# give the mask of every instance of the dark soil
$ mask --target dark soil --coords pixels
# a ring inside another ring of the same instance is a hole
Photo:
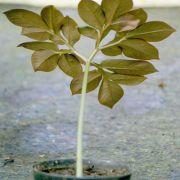
[[[121,176],[129,174],[129,172],[126,168],[114,169],[104,169],[100,168],[102,169],[92,167],[88,167],[83,170],[83,175],[86,176],[93,176],[91,177],[100,176]],[[60,174],[64,176],[75,176],[76,172],[75,168],[73,167],[65,167],[61,168],[58,168],[54,169],[44,170],[43,172],[56,174]]]

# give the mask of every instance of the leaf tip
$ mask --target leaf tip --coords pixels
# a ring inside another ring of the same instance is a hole
[[[112,110],[114,106],[107,106],[108,108]]]
[[[172,33],[174,33],[178,31],[174,28],[172,28]]]
[[[33,66],[33,68],[34,72],[35,72],[39,71],[38,67]]]
[[[155,58],[155,60],[160,60],[160,57],[159,52]]]
[[[176,29],[174,27],[170,27],[172,28],[172,31],[176,32]]]
[[[7,16],[7,15],[9,11],[4,11],[3,14]]]
[[[173,33],[177,31],[174,27],[170,26],[172,33]]]
[[[75,92],[74,94],[71,90],[71,96],[74,96],[75,94]]]
[[[8,17],[13,10],[14,12],[13,8],[12,10],[8,10],[3,12],[3,13],[9,20],[9,17]]]
[[[159,72],[159,70],[155,68],[155,73],[158,72]]]
[[[18,44],[17,47],[22,47],[23,46],[22,42],[21,44]]]
[[[103,103],[100,102],[100,104],[101,104],[110,109],[114,109],[113,108],[115,104],[109,104],[105,103],[107,104]]]
[[[81,94],[81,92],[75,91],[73,92],[71,89],[72,96],[76,95]]]
[[[76,93],[71,90],[71,94],[73,97]]]
[[[107,107],[112,110],[114,108],[115,104],[111,105],[108,105]]]
[[[73,96],[80,93],[78,93],[78,92],[74,90],[72,86],[73,86],[71,82],[70,87],[72,97]]]

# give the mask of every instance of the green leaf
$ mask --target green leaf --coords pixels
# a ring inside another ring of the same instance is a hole
[[[36,71],[40,71],[49,72],[53,70],[57,67],[58,60],[60,55],[55,52],[51,50],[41,50],[39,51],[35,51],[32,55],[32,64],[35,72]]]
[[[49,50],[53,50],[57,51],[59,50],[56,44],[49,42],[42,42],[36,41],[34,42],[26,42],[18,45],[18,47],[23,47],[28,49],[37,51],[40,50],[47,50],[45,49]]]
[[[105,8],[104,9],[106,17],[106,24],[105,28],[102,33],[101,38],[101,40],[112,30],[119,32],[136,29],[135,28],[138,26],[140,20],[133,15],[128,13],[124,14],[124,13],[130,11],[128,10],[132,8],[132,2],[131,0],[127,0],[126,2],[123,0],[116,0],[111,1],[111,5],[109,7],[109,2],[105,0],[103,0],[101,6]],[[123,11],[120,11],[121,10]]]
[[[18,26],[22,27],[33,28],[37,28],[41,29],[48,30],[48,27],[47,26],[39,15],[31,11],[22,9],[12,9],[14,10],[10,10],[3,13],[8,17],[9,21]]]
[[[109,25],[118,18],[119,18],[119,16],[129,11],[133,6],[133,4],[132,0],[102,0],[102,2],[101,6],[103,10],[105,13],[106,20],[106,24]]]
[[[63,54],[65,55],[61,55],[59,60],[58,63],[59,68],[66,74],[72,77],[74,77],[81,73],[82,73],[82,69],[81,65],[76,57],[72,55],[68,54]]]
[[[111,42],[116,42],[120,40],[125,37],[126,37],[126,36],[128,32],[129,31],[124,31],[120,32],[117,32],[115,37],[113,41]]]
[[[114,45],[116,46],[112,46],[110,47],[101,49],[101,52],[106,55],[109,56],[114,56],[121,55],[122,53],[122,48],[118,45]],[[107,46],[111,44],[116,43],[122,39],[122,38],[126,36],[127,32],[125,31],[121,32],[116,33],[116,35],[114,39],[107,44],[103,46]]]
[[[64,45],[65,44],[62,36],[60,35],[62,34],[55,35],[57,34],[51,34],[51,35],[49,39],[55,43],[60,45]]]
[[[111,30],[111,26],[109,26],[105,28],[101,33],[102,33],[100,39],[101,42],[108,34]]]
[[[101,50],[103,54],[107,55],[108,56],[115,56],[123,54],[122,53],[122,49],[120,47],[116,46],[111,46],[113,47],[106,48]]]
[[[116,42],[124,37],[125,37],[128,32],[129,31],[122,31],[118,32],[118,31],[116,33],[116,35],[113,41],[109,42],[112,43]],[[108,33],[112,30],[114,30],[110,28],[112,27],[112,28],[114,27],[110,26],[106,29],[105,28],[105,32],[104,30],[102,36],[101,40],[106,36],[107,36]],[[117,27],[120,29],[122,28]],[[116,31],[117,30],[118,30],[117,28]]]
[[[89,72],[88,78],[87,89],[87,93],[88,93],[96,89],[98,86],[102,78],[102,76],[97,70],[93,70]],[[70,87],[73,95],[76,94],[81,94],[82,89],[82,85],[83,81],[84,73],[82,73],[80,74],[72,80]]]
[[[135,17],[135,16],[128,13],[126,14],[125,14],[121,16],[113,22],[111,26],[110,27],[112,30],[117,31],[129,31],[134,29],[137,28],[140,22],[140,20]]]
[[[131,75],[114,74],[113,74],[110,76],[110,78],[111,80],[119,84],[126,85],[135,86],[133,85],[138,85],[145,81],[147,78],[143,76]]]
[[[119,74],[130,75],[141,75],[141,76],[154,73],[159,71],[152,65],[152,64],[146,61],[136,60],[105,60],[99,65],[103,68],[105,68],[109,70]]]
[[[135,58],[135,59],[148,60],[155,59],[159,59],[159,55],[158,51],[154,46],[143,40],[139,39],[128,39],[123,41],[119,44],[122,49],[123,49],[123,53],[128,57]]]
[[[83,60],[85,59],[83,59],[79,56],[76,54],[72,52],[70,53],[75,56],[78,60],[80,63],[85,65],[87,63]]]
[[[100,88],[98,96],[98,99],[101,104],[106,106],[110,108],[114,108],[112,107],[123,97],[124,93],[122,88],[116,83],[112,81],[107,80],[103,80],[103,81]]]
[[[80,34],[77,27],[77,23],[71,18],[68,15],[67,18],[66,16],[62,27],[62,31],[64,35],[70,44],[73,45],[78,41],[79,41],[80,37]]]
[[[59,32],[61,26],[64,18],[63,14],[52,5],[51,5],[44,7],[41,12],[41,16],[44,21],[45,21],[49,28],[54,30],[55,33]]]
[[[100,5],[95,2],[91,0],[81,0],[78,6],[78,11],[81,18],[88,24],[93,27],[97,28],[97,29],[101,30],[104,24],[105,20],[104,14],[100,6]]]
[[[129,12],[128,13],[135,16],[136,18],[140,20],[139,25],[140,25],[146,22],[146,21],[148,17],[147,13],[143,10],[145,9],[140,8],[138,9],[136,9]]]
[[[64,45],[65,43],[64,39],[61,34],[55,35],[57,34],[51,34],[50,38],[48,39],[54,42],[55,44]]]
[[[80,34],[81,34],[88,37],[96,40],[98,37],[98,33],[94,28],[87,26],[86,27],[82,27],[78,28]]]
[[[115,43],[122,39],[124,37],[125,37],[128,32],[129,31],[119,31],[121,32],[116,32],[115,38],[107,44],[106,45],[113,43]],[[102,40],[108,33],[109,30],[110,32],[110,25],[109,27],[106,31],[105,29],[105,34],[103,34]],[[106,33],[107,33],[107,34],[106,35]],[[119,46],[119,45],[118,44],[118,46]]]
[[[36,28],[22,28],[22,30],[21,34],[28,37],[32,39],[41,41],[48,40],[50,38],[50,34],[45,31],[47,30],[44,30]]]
[[[142,25],[138,28],[128,33],[127,38],[138,38],[143,39],[150,42],[155,42],[160,41],[166,38],[172,34],[174,31],[175,33],[175,29],[170,26],[167,24],[163,22],[157,21],[150,21],[152,22],[148,22]]]
[[[72,54],[73,51],[69,49],[60,49],[59,52],[61,55],[66,54]]]

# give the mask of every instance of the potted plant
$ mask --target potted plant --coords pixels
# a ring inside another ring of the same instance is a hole
[[[34,71],[40,71],[49,72],[58,67],[67,75],[72,77],[70,88],[73,95],[77,94],[81,94],[80,110],[79,114],[77,136],[77,159],[64,159],[60,160],[43,162],[34,166],[34,179],[40,179],[110,179],[117,180],[115,179],[129,180],[131,175],[126,167],[122,167],[117,164],[101,162],[92,162],[88,160],[83,160],[82,155],[83,119],[85,105],[85,100],[86,94],[94,90],[100,86],[98,95],[98,99],[101,104],[111,108],[121,99],[124,93],[121,85],[138,85],[147,79],[146,75],[157,72],[157,69],[148,60],[159,60],[159,54],[157,48],[148,42],[157,42],[163,40],[173,33],[176,30],[164,22],[158,21],[153,21],[147,22],[147,13],[141,8],[132,10],[133,6],[132,0],[104,0],[99,4],[91,0],[81,0],[78,6],[78,11],[80,16],[88,25],[84,27],[78,27],[77,23],[69,16],[65,16],[52,5],[43,8],[40,15],[28,10],[22,9],[15,9],[4,12],[8,19],[15,25],[22,27],[22,35],[26,36],[36,41],[22,43],[17,46],[26,48],[34,51],[32,55],[32,64]],[[83,57],[74,47],[79,40],[81,35],[88,37],[95,40],[95,49],[89,58]],[[111,56],[104,60],[99,63],[95,62],[94,57],[100,52],[107,56]],[[111,31],[115,32],[115,37],[108,43],[104,45],[103,40]],[[114,59],[112,56],[118,56],[123,54],[129,59]],[[62,48],[65,44],[66,48]]]

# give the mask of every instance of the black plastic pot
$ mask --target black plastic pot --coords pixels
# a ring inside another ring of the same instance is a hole
[[[34,180],[130,180],[131,176],[131,175],[128,168],[124,166],[114,163],[107,161],[96,161],[84,160],[83,165],[87,167],[91,167],[101,169],[122,169],[122,168],[127,170],[127,173],[122,176],[122,175],[113,176],[108,177],[104,176],[90,177],[92,176],[85,176],[81,178],[78,178],[74,176],[68,176],[57,174],[52,173],[48,173],[47,174],[48,170],[54,169],[58,169],[64,167],[75,167],[75,160],[73,159],[63,159],[65,160],[48,161],[37,164],[33,166]]]

